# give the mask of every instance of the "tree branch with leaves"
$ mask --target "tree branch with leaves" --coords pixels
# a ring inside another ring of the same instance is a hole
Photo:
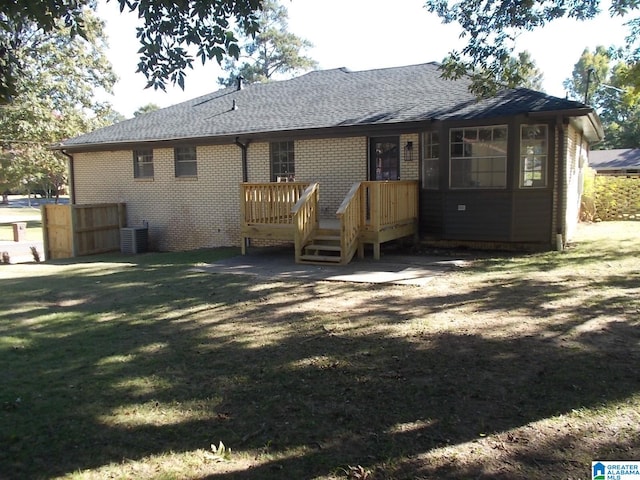
[[[240,51],[235,28],[249,36],[255,35],[258,30],[258,15],[262,7],[262,0],[189,0],[174,2],[159,0],[112,0],[119,5],[120,11],[135,14],[143,20],[143,25],[137,29],[137,37],[140,43],[138,71],[145,75],[148,87],[165,90],[168,82],[184,87],[187,70],[192,68],[197,57],[204,63],[214,58],[220,64],[228,56],[238,58]],[[25,64],[13,53],[21,47],[19,32],[26,26],[33,26],[44,33],[63,32],[73,38],[78,36],[88,41],[87,18],[96,11],[96,0],[11,0],[0,5],[0,103],[6,103],[16,94],[17,82],[24,70]]]
[[[44,32],[38,25],[23,23],[20,30],[14,30],[14,36],[19,40],[13,54],[23,66],[20,76],[16,78],[12,103],[0,106],[0,190],[28,190],[32,189],[57,190],[66,182],[66,158],[59,153],[49,150],[50,145],[110,123],[117,117],[108,103],[100,101],[95,94],[98,90],[109,93],[117,79],[105,54],[106,46],[102,22],[87,11],[84,18],[84,37],[71,35],[70,28],[60,25],[50,32]]]
[[[459,51],[455,50],[450,52],[443,62],[443,73],[446,78],[459,78],[465,74],[472,78],[472,91],[479,96],[484,97],[492,95],[501,88],[521,84],[523,79],[520,71],[509,68],[509,59],[516,48],[517,36],[523,32],[540,28],[552,21],[561,18],[571,18],[579,21],[594,18],[600,11],[600,0],[464,0],[460,1],[440,0],[427,0],[425,6],[427,10],[438,15],[444,23],[457,22],[462,29],[461,37],[467,40],[467,44]],[[613,17],[626,15],[640,7],[638,0],[612,0],[608,13]],[[637,64],[640,59],[639,51],[634,46],[640,32],[640,24],[632,22],[627,23],[632,27],[627,41],[626,54]],[[636,83],[640,86],[640,74]]]

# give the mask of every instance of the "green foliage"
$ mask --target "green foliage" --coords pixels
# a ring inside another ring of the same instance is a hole
[[[479,96],[487,96],[498,90],[503,85],[521,85],[524,79],[522,72],[513,69],[510,59],[519,33],[540,28],[558,18],[572,18],[578,20],[591,19],[599,13],[600,0],[530,0],[516,2],[512,0],[427,0],[425,6],[429,11],[437,14],[445,24],[456,22],[463,28],[462,37],[468,41],[461,51],[452,51],[443,62],[444,75],[448,78],[458,78],[464,75],[470,75],[473,81],[471,90]],[[626,48],[620,52],[620,56],[626,56],[628,63],[635,66],[640,59],[640,50],[634,48],[634,44],[640,33],[640,24],[633,21],[628,23],[631,29]],[[611,16],[624,15],[640,7],[636,0],[612,0],[609,10]],[[633,83],[640,87],[640,68],[633,70]]]
[[[137,117],[146,113],[148,113],[160,109],[160,108],[157,104],[151,103],[149,103],[145,105],[140,107],[133,113],[134,117]]]
[[[516,56],[512,56],[509,60],[506,66],[507,78],[507,86],[511,88],[520,87],[524,87],[534,90],[543,91],[542,83],[543,79],[543,74],[536,65],[528,50],[520,53]]]
[[[605,140],[596,147],[600,149],[623,148],[636,148],[640,143],[640,93],[632,82],[629,72],[636,67],[619,60],[615,52],[602,46],[598,46],[593,53],[586,48],[575,65],[570,79],[565,80],[564,85],[572,98],[592,105],[598,113],[602,121],[605,133]]]
[[[241,64],[238,60],[226,60],[224,68],[229,73],[227,77],[221,77],[217,79],[221,85],[228,86],[234,85],[240,75],[248,83],[252,83],[269,81],[273,76],[279,74],[285,75],[316,68],[317,62],[301,53],[312,46],[310,42],[287,31],[288,25],[288,10],[276,0],[265,0],[263,10],[258,20],[259,32],[253,37],[245,36],[245,42],[241,47],[240,51],[244,53]]]
[[[631,178],[600,175],[596,177],[594,186],[595,216],[595,220],[605,221],[628,220],[632,219],[636,220],[640,219],[640,177]]]
[[[196,57],[204,62],[215,58],[219,64],[228,55],[238,58],[239,52],[238,41],[232,29],[233,24],[249,36],[257,32],[257,11],[261,10],[262,0],[208,0],[188,2],[166,2],[162,0],[116,0],[121,11],[135,12],[144,22],[136,31],[140,43],[138,71],[146,75],[148,87],[165,90],[167,80],[184,88],[186,69],[191,68]],[[78,36],[92,42],[91,19],[97,4],[96,0],[14,0],[3,3],[0,9],[0,103],[5,103],[17,94],[18,81],[29,65],[13,53],[21,47],[21,37],[17,34],[26,26],[32,25],[46,33],[54,32],[63,33],[71,38]]]
[[[503,72],[499,72],[491,66],[484,68],[476,68],[471,71],[466,70],[459,54],[454,52],[442,62],[442,70],[445,77],[455,79],[467,76],[471,79],[471,91],[481,98],[487,98],[493,96],[502,88],[512,88],[523,87],[535,90],[542,90],[542,84],[543,74],[537,67],[529,52],[521,52],[516,56],[510,56],[505,59]]]
[[[586,167],[584,173],[583,192],[582,190],[580,213],[580,221],[591,222],[595,220],[595,182],[596,174],[595,170],[589,167]]]
[[[612,59],[608,50],[603,46],[597,46],[593,54],[589,49],[585,49],[577,63],[574,66],[571,78],[564,81],[563,85],[571,97],[575,99],[586,103],[590,102],[595,105],[600,99],[599,90],[600,83],[604,82],[608,78]]]
[[[207,457],[214,460],[219,462],[231,460],[231,449],[225,446],[221,440],[216,448],[215,444],[211,444],[211,448],[212,452],[208,453]]]
[[[15,94],[11,104],[0,106],[0,189],[30,191],[35,189],[58,190],[66,181],[66,157],[49,149],[50,145],[65,139],[107,124],[117,117],[109,104],[97,101],[95,92],[99,90],[110,91],[116,78],[104,53],[106,46],[103,33],[103,24],[87,11],[84,15],[83,32],[89,41],[77,35],[73,37],[71,28],[61,26],[47,33],[35,24],[23,24],[20,30],[15,33],[19,47],[12,52],[23,66],[20,76],[14,86]]]

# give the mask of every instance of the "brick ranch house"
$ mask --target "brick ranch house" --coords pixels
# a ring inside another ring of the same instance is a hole
[[[292,181],[301,185],[295,201],[310,183],[320,186],[316,213],[321,218],[334,218],[353,185],[360,181],[393,185],[400,181],[416,186],[416,227],[423,242],[530,249],[552,249],[570,238],[578,220],[583,166],[587,165],[589,146],[603,138],[602,126],[592,107],[523,88],[503,90],[493,98],[478,101],[468,90],[469,80],[444,80],[436,62],[410,66],[354,72],[343,68],[312,72],[290,80],[225,88],[186,102],[146,114],[63,142],[58,148],[70,157],[72,204],[126,202],[129,227],[148,222],[150,248],[162,250],[181,250],[221,246],[239,246],[249,234],[243,230],[243,185],[283,185],[270,182]],[[372,198],[363,197],[368,209]]]

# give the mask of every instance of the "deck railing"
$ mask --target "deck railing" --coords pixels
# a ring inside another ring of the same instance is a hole
[[[363,255],[362,245],[360,241],[360,234],[365,225],[365,209],[362,207],[366,204],[364,195],[364,191],[362,181],[353,185],[335,214],[340,221],[341,264],[345,264],[349,262],[358,249],[359,255]]]
[[[365,181],[354,184],[336,213],[340,223],[341,263],[348,263],[356,252],[363,257],[365,244],[373,244],[375,259],[380,258],[380,245],[391,240],[417,234],[418,204],[418,183],[414,181],[392,181],[386,182]],[[294,240],[296,261],[300,260],[304,247],[319,228],[319,185],[315,183],[290,182],[286,183],[245,183],[241,184],[242,254],[246,253],[247,239],[252,238],[272,240]]]
[[[286,183],[241,183],[241,197],[242,219],[244,225],[277,224],[289,224],[293,222],[292,210],[309,184],[305,182],[290,182]]]
[[[418,217],[418,190],[416,181],[398,181],[380,182],[368,181],[362,183],[366,191],[364,195],[367,200],[367,218],[369,221],[367,228],[372,231],[379,231],[404,223],[412,221]]]
[[[291,210],[293,219],[294,233],[295,255],[296,263],[301,259],[303,249],[319,226],[319,187],[318,183],[311,183],[305,190],[297,202]]]

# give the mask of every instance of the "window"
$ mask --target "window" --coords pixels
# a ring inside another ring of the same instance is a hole
[[[283,142],[272,142],[270,145],[270,151],[271,167],[272,181],[295,181],[295,166],[294,143],[295,142],[289,141]]]
[[[507,138],[507,126],[490,126],[488,127],[478,127],[451,129],[450,134],[450,188],[506,188]]]
[[[423,138],[423,148],[422,169],[423,167],[422,177],[423,189],[439,189],[439,157],[440,153],[439,136],[438,132],[425,132]]]
[[[133,156],[134,178],[154,178],[153,149],[141,149],[133,151]]]
[[[175,174],[176,177],[193,177],[197,176],[197,164],[196,147],[189,146],[187,147],[176,147],[174,150]]]
[[[546,187],[547,179],[548,133],[547,125],[522,125],[521,130],[520,153],[520,187],[527,188],[534,187]]]

